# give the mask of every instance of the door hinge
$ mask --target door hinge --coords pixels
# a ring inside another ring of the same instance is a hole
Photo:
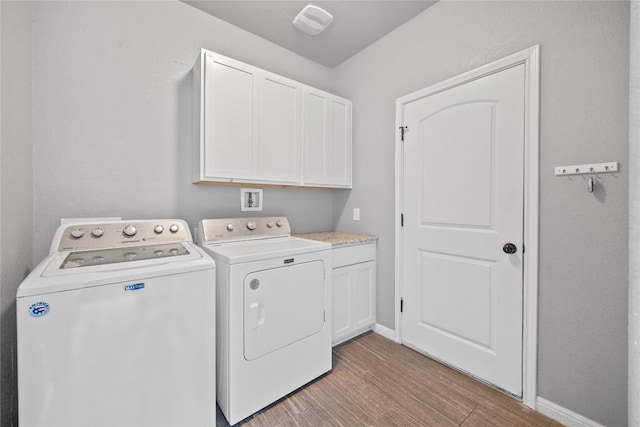
[[[404,225],[404,216],[402,212],[401,215],[401,219],[400,217],[401,221],[401,227],[405,226]]]
[[[524,243],[522,245],[522,249],[523,255],[525,252],[525,248],[526,250]]]
[[[400,306],[400,311],[402,314],[403,310],[403,300],[401,297]]]
[[[401,141],[404,141],[405,132],[408,131],[408,126],[401,126],[399,127],[401,134]]]

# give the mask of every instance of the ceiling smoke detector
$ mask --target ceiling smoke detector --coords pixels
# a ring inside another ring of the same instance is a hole
[[[293,25],[298,29],[303,32],[310,35],[316,35],[320,33],[329,26],[333,19],[333,16],[325,10],[319,7],[312,5],[307,5],[295,18],[293,21]]]

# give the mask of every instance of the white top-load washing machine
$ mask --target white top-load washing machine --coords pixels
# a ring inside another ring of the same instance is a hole
[[[215,262],[193,242],[187,224],[180,220],[140,220],[136,221],[84,222],[61,226],[55,234],[50,253],[21,284],[17,293],[19,426],[215,426]]]
[[[332,366],[331,333],[331,244],[292,237],[289,224],[285,216],[248,218],[205,219],[200,222],[201,245],[216,260],[217,274],[217,397],[219,406],[229,422],[233,425],[330,370]]]

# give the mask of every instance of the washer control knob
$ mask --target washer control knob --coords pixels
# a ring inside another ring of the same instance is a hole
[[[179,230],[179,226],[177,224],[173,224],[169,227],[169,231],[172,233],[177,233]]]
[[[98,238],[104,235],[104,230],[101,228],[96,228],[92,230],[91,235],[96,238]]]
[[[283,221],[280,220],[276,221],[277,228],[278,227],[282,227],[284,225]]]
[[[252,221],[249,221],[246,226],[248,228],[246,229],[252,230],[252,231],[256,229],[256,223]]]
[[[123,234],[128,237],[132,237],[136,235],[137,231],[137,229],[134,225],[130,224],[128,225],[126,225],[123,229]]]
[[[272,221],[268,221],[266,224],[266,225],[268,228],[272,228],[274,226],[274,222]]]
[[[84,233],[85,233],[83,229],[79,228],[77,228],[73,230],[70,232],[72,238],[77,239],[83,237]]]
[[[163,233],[164,229],[165,228],[161,225],[156,225],[154,228],[154,233],[159,234]]]
[[[233,231],[235,227],[234,226],[233,224],[228,224],[226,227],[227,230],[229,231]]]

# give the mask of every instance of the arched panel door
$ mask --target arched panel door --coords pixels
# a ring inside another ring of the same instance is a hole
[[[404,217],[402,257],[402,342],[517,395],[522,395],[523,225],[523,185],[525,89],[525,66],[521,64],[414,101],[404,106],[404,123],[407,127],[404,140],[402,210]]]

